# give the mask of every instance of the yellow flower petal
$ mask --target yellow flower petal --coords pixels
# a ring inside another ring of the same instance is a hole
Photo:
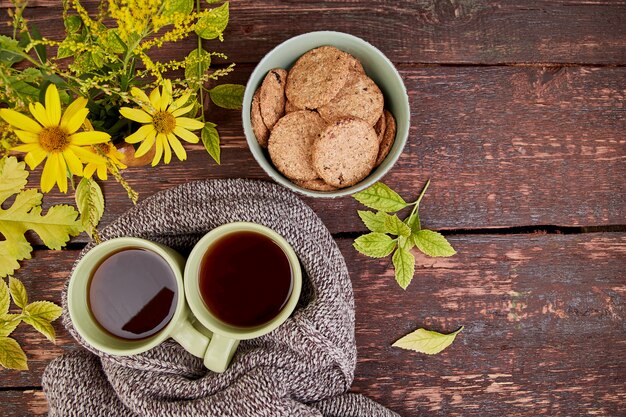
[[[160,109],[161,111],[165,111],[172,101],[172,97],[171,92],[172,90],[171,81],[166,79],[162,88],[162,93],[160,103]]]
[[[98,166],[94,163],[88,163],[85,167],[83,171],[83,176],[87,178],[91,178],[97,167]]]
[[[58,126],[61,118],[61,106],[59,94],[57,89],[55,85],[51,84],[46,90],[45,99],[45,109],[48,116],[49,122],[54,126]]]
[[[191,111],[194,106],[194,103],[193,103],[189,105],[181,108],[179,108],[171,112],[171,114],[175,117],[181,116]]]
[[[72,144],[81,146],[102,143],[109,141],[110,137],[109,133],[97,131],[88,131],[86,132],[80,132],[72,134],[70,138]]]
[[[156,133],[154,130],[154,134],[150,134],[141,144],[137,150],[135,152],[135,157],[140,157],[144,155],[153,147],[155,140]]]
[[[164,155],[163,159],[165,164],[169,164],[171,161],[172,152],[166,136],[165,134],[161,134],[161,139],[160,139],[163,143]]]
[[[60,126],[65,127],[69,121],[75,114],[81,110],[85,109],[88,101],[85,97],[79,97],[73,101],[66,109],[62,117],[60,122]],[[74,132],[69,132],[72,133]]]
[[[16,135],[22,142],[27,143],[38,143],[39,141],[39,135],[36,134],[31,132],[19,130],[13,130]]]
[[[56,179],[58,175],[58,162],[57,160],[59,156],[58,153],[51,153],[45,163],[40,182],[42,192],[49,192],[52,188],[56,182]],[[65,175],[65,173],[62,174]]]
[[[188,94],[185,94],[179,98],[171,105],[169,107],[170,112],[171,112],[177,109],[186,104],[190,97],[191,97],[191,93],[186,93]]]
[[[143,124],[148,123],[152,123],[152,116],[140,109],[136,109],[127,107],[121,107],[120,110],[120,114],[126,118]]]
[[[24,158],[24,160],[29,166],[32,171],[34,169],[44,160],[48,153],[42,149],[38,149],[28,153]]]
[[[70,119],[64,123],[63,119],[61,122],[61,126],[67,130],[67,132],[71,134],[76,132],[81,126],[85,120],[89,112],[89,110],[85,108],[76,111]]]
[[[156,112],[152,105],[149,98],[143,91],[136,87],[131,88],[131,95],[135,98],[135,102],[145,111],[149,114]]]
[[[25,144],[12,147],[11,150],[15,151],[24,152],[32,152],[42,148],[41,147],[38,143],[29,143]]]
[[[180,142],[176,137],[174,134],[171,133],[166,136],[170,145],[174,151],[178,159],[182,161],[186,160],[187,156],[186,152],[184,148]]]
[[[74,145],[70,145],[69,149],[73,150],[73,153],[77,155],[81,161],[90,163],[101,164],[106,164],[106,161],[102,157],[91,151],[86,148]]]
[[[180,137],[182,139],[190,143],[196,143],[200,140],[199,139],[197,135],[181,127],[177,126],[173,131],[173,133]]]
[[[56,181],[60,191],[66,194],[67,190],[67,166],[64,158],[60,154],[56,154],[58,155],[57,161],[58,165],[58,171]]]
[[[38,122],[45,127],[53,126],[49,119],[46,111],[42,104],[38,102],[34,103],[29,103],[29,111]]]
[[[177,118],[176,119],[176,125],[189,130],[195,130],[200,129],[204,127],[204,123],[198,120],[190,118],[184,117],[179,117]]]
[[[148,124],[150,125],[145,125],[140,127],[137,131],[125,138],[125,142],[133,144],[141,141],[145,139],[147,135],[155,130],[152,124]]]
[[[152,105],[155,109],[160,109],[161,100],[161,96],[159,92],[159,88],[157,86],[151,93],[149,98]]]
[[[104,181],[107,180],[107,167],[104,165],[99,165],[97,169],[97,174],[100,179]]]
[[[66,149],[63,153],[63,157],[72,174],[81,176],[83,173],[83,166],[79,158],[73,153],[71,149]]]
[[[0,117],[12,126],[37,134],[41,132],[42,126],[33,120],[26,116],[20,113],[13,110],[7,109],[0,109]]]
[[[156,166],[160,160],[163,153],[163,144],[161,140],[157,137],[156,142],[156,148],[154,157],[151,166]]]

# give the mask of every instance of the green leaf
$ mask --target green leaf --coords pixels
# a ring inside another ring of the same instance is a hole
[[[399,236],[398,241],[398,246],[403,249],[407,251],[409,251],[414,247],[414,243],[412,237],[410,236]]]
[[[97,226],[104,212],[104,198],[100,187],[96,181],[90,178],[83,177],[76,189],[75,196],[76,203],[81,217],[81,223],[85,231],[94,239],[98,241]]]
[[[16,340],[8,337],[0,337],[0,365],[9,369],[24,370],[28,370],[27,359],[24,352]]]
[[[101,40],[101,44],[106,52],[116,54],[121,54],[125,52],[125,46],[123,42],[117,34],[115,29],[108,29],[105,33],[104,37]]]
[[[4,35],[0,35],[0,62],[8,66],[12,65],[23,60],[25,53],[23,49],[19,45],[18,41],[10,37]]]
[[[34,48],[37,55],[41,62],[45,63],[47,59],[47,55],[46,46],[43,44],[37,44]],[[32,39],[38,41],[42,40],[42,37],[37,27],[31,24],[30,30],[30,34]]]
[[[415,258],[409,251],[401,248],[398,248],[393,255],[392,260],[395,270],[395,278],[401,288],[406,289],[413,278],[415,269]]]
[[[228,109],[241,109],[245,87],[245,86],[237,84],[223,84],[215,87],[209,91],[210,98],[217,106]]]
[[[421,226],[419,214],[417,210],[413,213],[413,214],[406,219],[405,218],[405,223],[408,225],[412,232],[412,233],[416,233],[417,231],[421,230]]]
[[[0,202],[4,202],[8,197],[22,190],[27,183],[28,172],[25,169],[25,162],[20,162],[14,157],[9,157],[7,158],[0,159]]]
[[[373,233],[366,234],[359,237],[354,241],[353,245],[356,250],[365,255],[375,258],[379,258],[387,256],[393,251],[397,243],[387,235],[382,233],[372,232]]]
[[[387,213],[379,211],[378,212],[366,211],[357,211],[358,214],[364,224],[370,231],[375,232],[384,233],[386,232],[385,221],[389,216]]]
[[[24,314],[30,317],[36,317],[46,321],[51,322],[57,319],[61,316],[62,312],[62,308],[54,303],[49,301],[36,301],[27,305],[24,309]]]
[[[23,321],[32,326],[52,342],[55,340],[55,331],[50,322],[57,319],[62,314],[62,308],[53,303],[48,301],[36,301],[26,306],[24,309]]]
[[[437,232],[429,230],[422,229],[412,235],[414,242],[418,249],[428,256],[437,257],[449,257],[455,254],[456,252],[444,236]]]
[[[194,0],[169,0],[165,2],[164,9],[162,13],[163,16],[172,16],[172,22],[176,14],[181,14],[186,15],[192,12],[194,7]]]
[[[199,81],[205,72],[209,69],[211,61],[211,54],[202,48],[196,48],[188,54],[185,60],[185,77],[189,85],[198,87]]]
[[[407,204],[402,197],[382,182],[378,182],[370,187],[360,192],[353,195],[355,199],[364,205],[370,208],[386,212],[395,212],[405,208]]]
[[[207,151],[216,162],[218,164],[220,164],[220,140],[219,133],[216,128],[216,125],[210,122],[206,122],[204,127],[201,132],[201,138],[205,148]]]
[[[67,16],[64,20],[64,25],[67,33],[73,33],[78,32],[82,24],[82,21],[80,17],[76,15],[70,15],[72,16]]]
[[[14,331],[21,321],[21,314],[12,314],[8,313],[6,314],[0,314],[0,337],[7,337]]]
[[[45,215],[42,215],[41,203],[43,196],[34,189],[20,191],[26,183],[27,173],[22,162],[18,163],[15,157],[5,157],[0,162],[0,233],[6,239],[0,242],[0,277],[11,274],[15,269],[19,268],[18,260],[29,259],[32,248],[25,238],[24,233],[28,230],[32,230],[37,233],[45,245],[51,249],[60,249],[73,236],[79,234],[82,230],[81,224],[76,218],[78,214],[73,207],[66,205],[60,205],[52,206]],[[12,206],[6,209],[2,208],[8,197],[16,193]]]
[[[3,315],[8,313],[10,305],[10,298],[9,289],[6,283],[3,279],[0,279],[0,315]]]
[[[12,298],[14,303],[19,307],[23,309],[28,303],[28,297],[27,292],[23,284],[20,280],[13,277],[9,277],[9,287]]]
[[[18,80],[20,81],[15,81],[11,83],[11,88],[19,95],[23,97],[26,96],[30,97],[32,101],[36,101],[36,100],[39,95],[39,89],[25,82],[26,81]]]
[[[431,355],[439,353],[452,344],[455,339],[457,334],[461,332],[464,328],[462,325],[457,331],[449,334],[443,334],[421,328],[401,338],[393,344],[394,347],[398,347],[404,349],[411,350]]]
[[[387,233],[398,236],[402,236],[407,237],[411,235],[411,229],[395,215],[388,215],[385,221],[385,228]]]
[[[226,2],[218,7],[211,10],[208,15],[199,19],[196,25],[195,31],[198,36],[204,39],[213,39],[218,38],[222,39],[222,34],[228,25],[229,17],[229,2]]]

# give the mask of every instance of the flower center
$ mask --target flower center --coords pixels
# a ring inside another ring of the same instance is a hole
[[[176,126],[176,120],[174,116],[170,113],[165,111],[159,111],[153,115],[153,123],[155,130],[159,133],[168,134],[172,132]]]
[[[40,145],[45,151],[50,152],[61,152],[65,150],[71,143],[70,136],[65,130],[55,126],[44,128],[39,134],[39,139]]]

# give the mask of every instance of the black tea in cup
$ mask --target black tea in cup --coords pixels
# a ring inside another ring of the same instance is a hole
[[[209,247],[202,260],[199,277],[199,286],[200,294],[207,308],[221,321],[231,326],[248,328],[262,325],[270,321],[281,312],[291,295],[293,284],[292,270],[288,259],[283,250],[269,237],[253,231],[237,231],[221,237]]]
[[[175,275],[168,263],[159,255],[149,250],[140,248],[126,248],[113,253],[100,262],[92,274],[88,287],[88,307],[95,321],[107,332],[119,338],[130,340],[145,339],[157,333],[169,323],[176,309],[178,288]]]

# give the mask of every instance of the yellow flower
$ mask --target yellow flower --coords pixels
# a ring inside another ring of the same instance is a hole
[[[93,146],[95,152],[100,152],[108,158],[111,163],[120,169],[124,169],[128,167],[119,160],[125,156],[110,142],[99,144]],[[101,162],[88,162],[84,169],[84,177],[91,178],[96,171],[98,176],[102,180],[107,180],[107,161],[103,159]]]
[[[7,109],[0,109],[0,117],[12,126],[14,133],[24,144],[13,147],[13,150],[27,153],[24,160],[32,170],[47,158],[43,171],[40,184],[43,192],[49,192],[56,183],[61,192],[67,192],[67,171],[75,175],[83,175],[83,162],[101,162],[102,158],[88,150],[85,146],[109,141],[110,135],[100,131],[77,132],[83,123],[89,111],[86,107],[87,99],[80,97],[70,104],[63,114],[58,91],[55,85],[51,84],[46,91],[45,98],[45,107],[40,103],[30,103],[29,109],[35,120],[13,110]]]
[[[190,143],[197,143],[199,140],[198,136],[190,131],[200,129],[205,125],[201,122],[195,119],[180,116],[187,113],[193,108],[194,104],[184,106],[190,97],[190,93],[184,95],[175,101],[172,97],[172,89],[170,80],[165,80],[161,90],[157,87],[151,92],[150,97],[137,88],[132,88],[131,93],[140,104],[141,109],[125,107],[120,108],[120,113],[126,118],[144,124],[137,131],[126,138],[125,142],[133,144],[143,141],[135,153],[136,158],[143,156],[156,144],[155,155],[152,162],[152,166],[157,165],[162,157],[165,165],[171,161],[172,148],[179,160],[186,160],[187,154],[178,137]]]

